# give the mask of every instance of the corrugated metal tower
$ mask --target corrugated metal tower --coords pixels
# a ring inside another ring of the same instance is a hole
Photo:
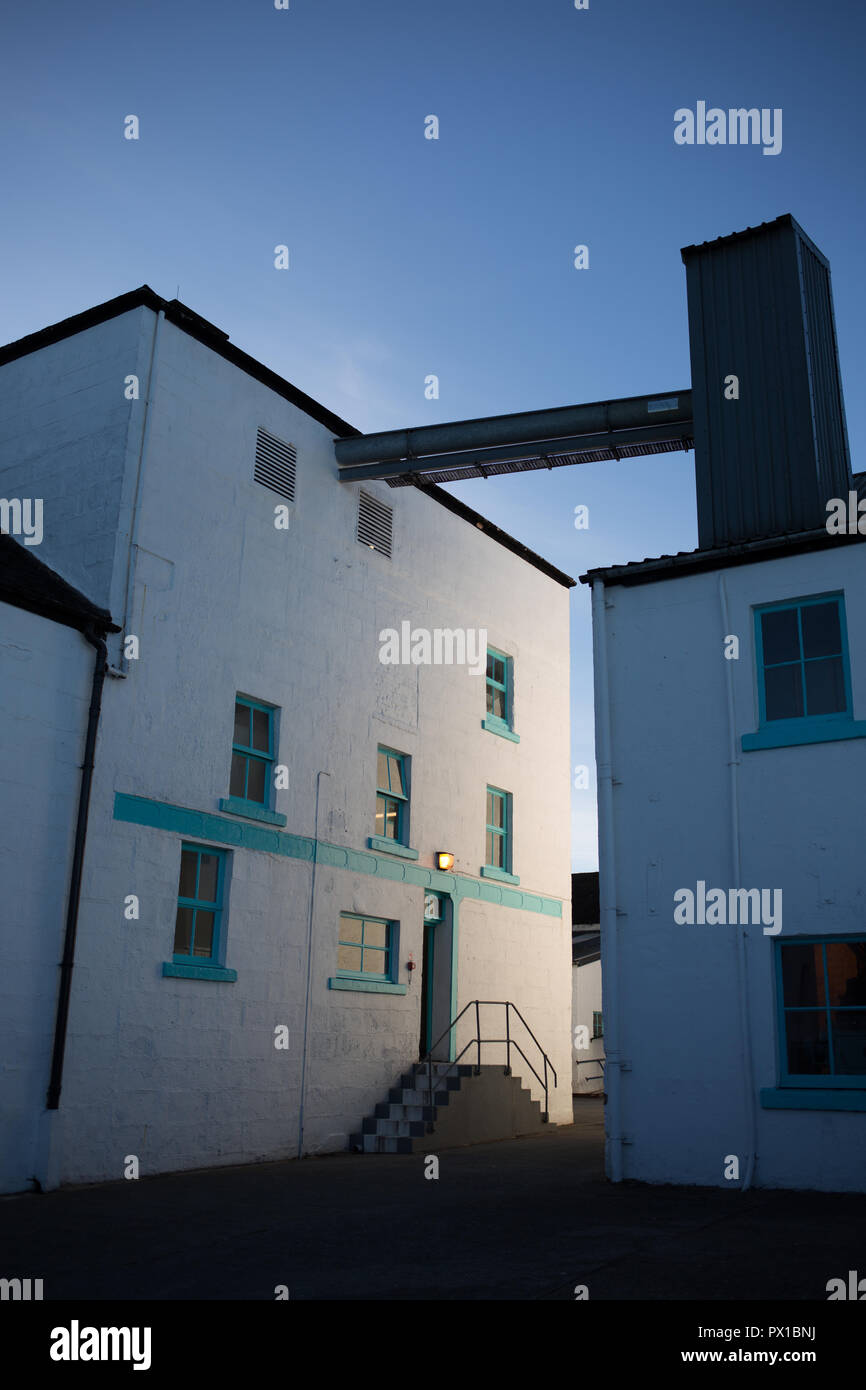
[[[847,496],[851,474],[828,261],[788,213],[766,224],[682,250],[687,276],[699,542],[703,549],[750,539],[823,527],[829,498]],[[726,398],[726,378],[737,377],[738,399]]]

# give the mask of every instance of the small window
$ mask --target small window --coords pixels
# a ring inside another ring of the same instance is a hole
[[[511,795],[496,788],[487,787],[486,840],[486,865],[509,874],[511,870]]]
[[[396,923],[385,920],[350,914],[340,914],[337,956],[337,974],[342,977],[386,982],[393,980],[393,963],[395,955]]]
[[[274,436],[262,428],[258,428],[257,435],[254,475],[255,481],[271,490],[291,502],[295,501],[296,469],[296,451],[293,445]]]
[[[593,1011],[592,1038],[597,1039],[603,1038],[603,1019],[601,1011]]]
[[[273,780],[271,772],[274,760],[274,708],[238,695],[236,699],[230,782],[230,796],[269,807]]]
[[[780,1052],[782,1085],[849,1089],[866,1087],[866,939],[820,938],[777,943],[777,961],[780,1010]]]
[[[377,836],[403,844],[408,844],[408,760],[402,753],[380,746],[377,751],[377,784],[375,830]]]
[[[756,636],[761,724],[798,719],[836,720],[850,717],[851,702],[845,636],[844,601],[842,595],[829,595],[756,609]]]
[[[174,943],[174,959],[176,963],[199,965],[218,963],[222,929],[223,899],[226,852],[212,848],[183,843],[181,853],[181,861]]]
[[[357,527],[357,541],[370,549],[374,550],[390,559],[392,554],[392,526],[393,508],[362,490],[359,495],[359,503]]]
[[[487,653],[486,682],[486,703],[488,719],[499,723],[508,729],[512,726],[511,694],[512,684],[512,659],[489,647]]]

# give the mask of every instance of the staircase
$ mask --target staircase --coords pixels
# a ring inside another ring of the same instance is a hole
[[[473,1001],[464,1008],[427,1055],[400,1078],[400,1084],[389,1091],[388,1101],[376,1105],[374,1115],[363,1120],[361,1132],[350,1136],[349,1149],[361,1153],[411,1153],[420,1147],[441,1149],[508,1138],[540,1131],[547,1122],[548,1071],[557,1085],[554,1068],[513,1004],[505,1001]],[[434,1061],[431,1055],[469,1009],[475,1009],[476,1033],[466,1044],[454,1062]],[[511,1034],[511,1009],[523,1024],[539,1051],[544,1064],[543,1080]],[[512,1048],[518,1052],[544,1089],[544,1109],[511,1071],[510,1060]],[[486,1004],[505,1008],[505,1038],[481,1038],[480,1008]],[[481,1065],[481,1046],[494,1043],[507,1045],[508,1064]],[[477,1048],[477,1064],[461,1063],[461,1058],[472,1048]]]

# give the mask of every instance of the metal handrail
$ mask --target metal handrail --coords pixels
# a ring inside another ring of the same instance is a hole
[[[507,1067],[510,1073],[512,1047],[518,1052],[543,1089],[545,1099],[544,1116],[546,1120],[549,1112],[549,1095],[548,1068],[552,1074],[554,1087],[559,1085],[556,1071],[531,1029],[517,1007],[510,1001],[473,1000],[466,1005],[431,1046],[425,1057],[421,1059],[422,1065],[426,1064],[428,1069],[428,1088],[432,1106],[434,1093],[433,1076],[433,1064],[441,1065],[441,1059],[434,1059],[433,1052],[445,1038],[449,1036],[469,1009],[475,1009],[475,1036],[468,1041],[454,1060],[449,1063],[445,1071],[437,1073],[437,1080],[445,1081],[464,1055],[473,1045],[477,1045],[477,1066],[481,1066],[481,1045],[506,1044]],[[515,1039],[511,1036],[510,1013],[512,1008],[542,1056],[544,1067],[543,1079]],[[505,1008],[506,1038],[481,1038],[480,1009],[481,1005]]]

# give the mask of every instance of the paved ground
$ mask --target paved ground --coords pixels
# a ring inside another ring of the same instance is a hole
[[[424,1156],[348,1155],[216,1170],[0,1199],[0,1276],[43,1277],[45,1299],[208,1299],[273,1300],[275,1285],[287,1285],[292,1299],[573,1300],[575,1285],[587,1284],[590,1299],[826,1299],[826,1281],[853,1268],[866,1272],[866,1196],[606,1184],[602,1174],[602,1103],[576,1101],[576,1124],[527,1138],[442,1152],[439,1181],[424,1179]]]

